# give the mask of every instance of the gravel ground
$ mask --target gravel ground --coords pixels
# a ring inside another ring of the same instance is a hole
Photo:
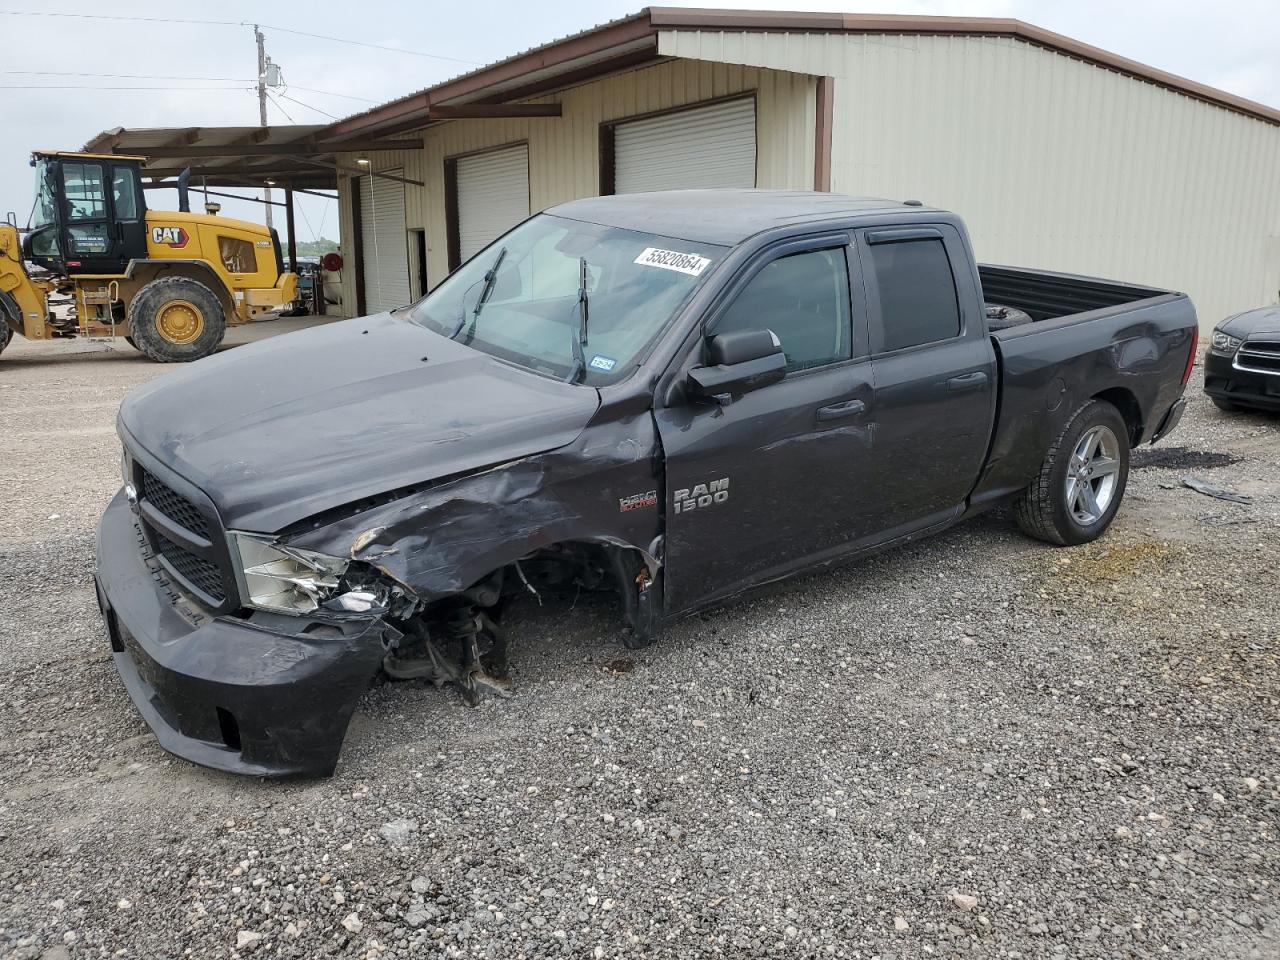
[[[584,597],[514,611],[516,698],[467,710],[455,695],[408,682],[377,685],[361,703],[333,779],[281,785],[218,775],[167,756],[154,742],[118,682],[99,623],[90,580],[94,521],[119,482],[113,412],[127,388],[166,371],[122,348],[17,342],[0,362],[0,469],[6,504],[0,543],[0,907],[0,953],[16,957],[635,957],[748,956],[927,957],[1275,957],[1280,955],[1280,609],[1280,442],[1280,418],[1217,412],[1192,384],[1192,408],[1172,442],[1188,451],[1135,470],[1120,518],[1101,543],[1066,551],[1026,540],[1004,516],[983,516],[939,538],[789,584],[677,626],[654,648],[625,652],[607,603]],[[1180,485],[1187,473],[1253,495],[1249,506],[1211,499]]]

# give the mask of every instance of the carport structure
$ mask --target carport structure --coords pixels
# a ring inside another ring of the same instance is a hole
[[[324,136],[327,124],[248,127],[190,127],[134,129],[118,128],[102,132],[83,147],[89,153],[145,156],[144,185],[146,189],[176,188],[183,170],[190,172],[192,188],[209,197],[230,197],[267,204],[267,210],[281,206],[286,212],[289,262],[296,263],[293,196],[296,191],[332,197],[340,176],[362,174],[361,167],[343,168],[335,158],[345,150],[372,152],[413,147],[413,143],[366,138],[332,142]],[[225,193],[217,188],[282,189],[284,202]],[[400,180],[390,174],[377,173],[378,178]]]

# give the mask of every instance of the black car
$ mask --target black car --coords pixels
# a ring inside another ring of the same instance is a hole
[[[202,764],[255,775],[323,774],[332,770],[355,703],[376,673],[456,685],[470,701],[484,691],[507,692],[505,602],[514,595],[597,588],[616,595],[628,647],[651,643],[667,621],[721,604],[748,589],[938,531],[987,508],[1008,502],[1029,535],[1065,546],[1100,537],[1122,504],[1131,446],[1163,438],[1178,424],[1195,350],[1196,313],[1186,295],[1109,281],[1009,267],[978,266],[959,216],[916,204],[770,191],[683,191],[577,200],[536,215],[498,239],[415,305],[239,348],[193,364],[137,389],[120,408],[124,485],[103,516],[98,535],[98,592],[122,681],[165,748]]]
[[[1237,314],[1226,319],[1215,328],[1204,365],[1205,392],[1219,408],[1228,411],[1244,408],[1280,411],[1280,306],[1272,306]]]

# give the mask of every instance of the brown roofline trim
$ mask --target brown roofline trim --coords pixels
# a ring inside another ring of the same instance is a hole
[[[648,12],[653,26],[658,29],[696,29],[795,32],[887,33],[1010,36],[1222,107],[1280,125],[1280,110],[1142,63],[1020,20],[1008,18],[994,18],[756,11],[683,8],[650,8]]]
[[[542,46],[338,122],[315,135],[319,142],[356,135],[393,122],[397,131],[409,130],[420,114],[424,125],[432,107],[453,99],[483,93],[488,87],[517,80],[523,76],[650,37],[655,46],[658,30],[719,30],[993,36],[1009,36],[1248,116],[1280,125],[1280,110],[1147,65],[1036,26],[1011,18],[956,17],[653,7],[632,16]],[[572,72],[579,81],[589,78],[593,64]],[[501,99],[518,99],[506,93]],[[602,73],[610,60],[601,62]]]
[[[516,80],[536,71],[552,67],[648,37],[652,38],[656,49],[656,30],[650,25],[647,11],[602,27],[564,39],[458,77],[416,94],[335,123],[320,135],[321,140],[351,135],[382,123],[404,119],[415,113],[429,114],[431,108],[451,100],[480,92],[492,85]]]

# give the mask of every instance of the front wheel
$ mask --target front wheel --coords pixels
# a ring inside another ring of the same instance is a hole
[[[1033,537],[1061,545],[1077,545],[1093,541],[1105,532],[1119,508],[1127,482],[1130,454],[1128,426],[1117,409],[1106,401],[1094,400],[1079,410],[1050,449],[1036,478],[1014,504],[1015,515],[1022,530]]]
[[[142,288],[129,306],[129,338],[132,344],[150,359],[157,362],[188,362],[213,354],[225,335],[226,321],[222,304],[214,292],[203,283],[186,277],[164,277],[152,281]]]
[[[12,339],[12,331],[2,317],[0,317],[0,353],[6,348]]]

